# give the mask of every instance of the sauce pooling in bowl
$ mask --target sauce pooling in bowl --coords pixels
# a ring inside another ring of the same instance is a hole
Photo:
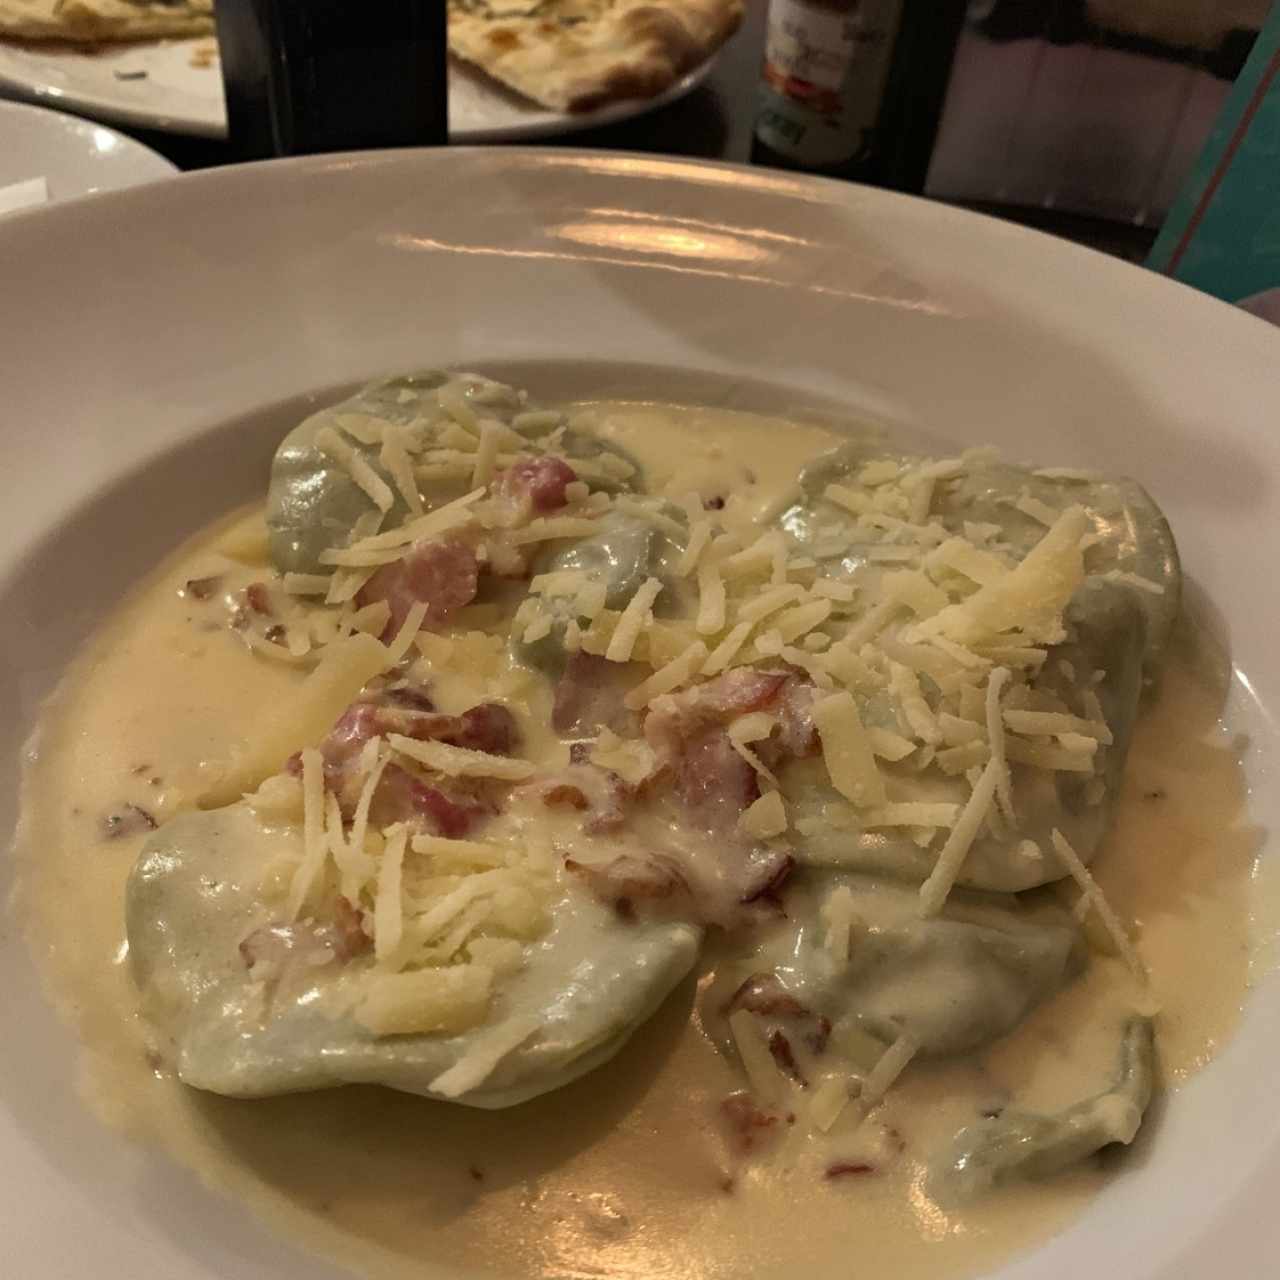
[[[969,683],[908,663],[930,638],[905,632],[977,594],[934,555],[953,535],[1013,571],[1071,506],[1013,487],[1003,508],[987,488],[949,511],[986,459],[935,476],[925,512],[892,510],[918,463],[884,452],[832,464],[838,437],[741,415],[654,405],[589,405],[527,425],[534,450],[487,442],[473,394],[454,405],[444,382],[439,430],[460,434],[416,454],[422,515],[383,466],[400,527],[472,492],[482,448],[494,449],[484,502],[522,481],[527,505],[471,543],[476,593],[439,616],[441,601],[470,587],[470,565],[419,555],[426,577],[374,564],[350,600],[325,607],[283,575],[324,577],[326,545],[285,566],[279,544],[311,514],[275,519],[269,561],[257,513],[194,540],[103,630],[50,707],[26,786],[24,904],[92,1049],[97,1095],[132,1128],[156,1133],[188,1161],[320,1246],[376,1272],[436,1264],[551,1273],[590,1264],[640,1273],[775,1274],[803,1265],[830,1272],[856,1246],[905,1275],[963,1275],[1055,1230],[1102,1180],[1093,1163],[952,1204],[935,1181],[957,1134],[1021,1112],[1049,1116],[1109,1088],[1124,1019],[1153,1009],[1165,1077],[1176,1083],[1231,1026],[1243,987],[1247,842],[1233,833],[1241,786],[1231,753],[1213,743],[1215,692],[1191,654],[1174,645],[1158,697],[1137,721],[1123,774],[1107,771],[1123,698],[1096,682],[1111,744],[1044,715],[1100,723],[1084,703],[1057,710],[1102,663],[1084,671],[1112,604],[1088,614],[1019,674],[1009,643]],[[551,1088],[514,1108],[487,1112],[370,1088],[239,1101],[185,1089],[172,1070],[226,1093],[273,1093],[315,1042],[316,1027],[230,1066],[164,975],[189,973],[190,958],[137,954],[152,922],[175,901],[131,893],[131,958],[123,961],[124,902],[129,871],[191,858],[195,880],[230,847],[240,859],[231,878],[264,914],[235,922],[216,980],[235,983],[246,1027],[276,1027],[292,999],[327,1005],[319,1035],[361,1040],[341,1070],[423,1090],[470,1060],[459,1098],[493,1105]],[[367,777],[354,772],[365,749],[450,803],[390,792],[370,831],[369,876],[330,857],[288,916],[307,854],[306,760],[278,752],[266,777],[251,777],[265,707],[292,708],[334,644],[317,620],[377,606],[355,633],[393,648],[415,604],[428,604],[411,652],[288,753],[314,750],[349,843]],[[505,910],[480,918],[444,967],[490,970],[488,993],[448,1005],[438,1031],[411,1024],[423,1012],[384,981],[432,969],[404,938],[471,877],[512,870]],[[1013,687],[1056,700],[1010,705],[1015,810],[1023,828],[977,833],[940,908],[921,914],[921,895],[990,759],[985,716],[990,673],[999,664]],[[531,1028],[486,1077],[471,1050],[497,1028],[553,1006],[565,972],[625,947],[662,961],[637,984],[634,957],[596,987],[620,1017],[591,1024],[585,1005],[564,1026],[589,1029],[556,1059]],[[1035,861],[1053,858],[1048,833],[1073,819],[1111,907],[1142,926],[1137,945],[1150,987],[1137,985],[1101,926]],[[855,704],[884,796],[854,797],[836,752],[844,693]],[[905,605],[861,645],[847,636],[913,572],[945,595],[933,614]],[[369,405],[345,411],[329,462],[361,488],[345,448],[382,457]],[[401,826],[400,967],[377,929],[392,918],[378,870]],[[648,581],[660,584],[624,661],[606,651]],[[1044,782],[1072,753],[1103,757],[1075,793]],[[520,778],[447,774],[459,751],[477,751]],[[938,974],[954,976],[964,1017],[942,1016],[931,998]],[[896,1045],[903,1068],[876,1099],[863,1089]],[[626,698],[693,650],[684,679]],[[1181,874],[1204,894],[1194,915],[1166,889]],[[720,671],[703,670],[745,619],[753,625]],[[180,839],[183,826],[229,810],[234,824]],[[841,646],[882,680],[865,687],[832,650]],[[577,520],[561,537],[523,540],[538,521]],[[969,745],[974,761],[950,774],[932,761]],[[926,528],[935,516],[943,535],[907,540],[893,522]],[[1090,552],[1096,577],[1137,572]],[[527,407],[497,403],[494,415],[507,430]],[[79,855],[88,839],[102,852],[87,872]],[[351,548],[386,531],[347,530]],[[390,743],[428,743],[424,761]],[[404,1053],[422,1038],[448,1053]],[[1225,963],[1189,967],[1208,948]],[[613,722],[589,724],[604,698]]]

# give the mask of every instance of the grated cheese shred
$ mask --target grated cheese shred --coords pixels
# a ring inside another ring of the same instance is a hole
[[[1146,988],[1149,984],[1149,975],[1125,928],[1103,893],[1102,889],[1074,849],[1058,829],[1051,832],[1051,842],[1056,855],[1080,888],[1084,897],[1096,911],[1124,962],[1136,979]]]
[[[999,771],[992,759],[983,770],[939,855],[932,871],[920,888],[920,916],[931,917],[939,913],[962,870],[964,862],[973,843],[993,804]]]
[[[654,578],[648,578],[637,590],[622,612],[604,653],[607,660],[614,662],[625,662],[631,660],[637,639],[649,620],[649,611],[663,589],[662,583]]]

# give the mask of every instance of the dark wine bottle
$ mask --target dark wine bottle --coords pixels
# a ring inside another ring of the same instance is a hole
[[[378,147],[443,145],[447,140],[446,14],[441,0],[217,0],[216,17],[231,147],[241,160]]]
[[[771,0],[752,154],[754,163],[824,174],[914,192],[923,190],[942,112],[956,48],[964,23],[968,0]]]

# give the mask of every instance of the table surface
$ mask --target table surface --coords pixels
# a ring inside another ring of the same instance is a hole
[[[709,76],[696,90],[668,106],[608,127],[578,132],[538,144],[682,155],[744,163],[749,162],[768,0],[747,0],[742,27],[721,52]],[[1003,205],[982,207],[982,211],[1010,218],[1136,261],[1145,257],[1155,231],[1049,210]],[[186,171],[230,163],[235,157],[225,142],[116,125]]]

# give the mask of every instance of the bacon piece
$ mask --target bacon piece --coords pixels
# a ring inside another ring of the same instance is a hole
[[[796,865],[796,859],[790,853],[778,853],[766,864],[761,875],[753,886],[749,887],[740,900],[744,905],[764,901],[779,904],[781,889],[789,878]]]
[[[378,692],[380,699],[387,705],[420,712],[434,712],[436,708],[426,689],[412,684],[406,680],[385,686]]]
[[[577,479],[577,475],[567,462],[557,457],[525,455],[518,458],[502,475],[499,488],[506,495],[517,499],[527,496],[533,512],[544,513],[566,506],[566,487]]]
[[[712,725],[684,744],[676,768],[678,794],[693,818],[712,831],[726,831],[732,828],[743,811],[761,795],[755,770],[735,751],[726,730]]]
[[[363,782],[355,767],[364,746],[373,738],[396,733],[419,740],[435,740],[493,754],[508,754],[517,745],[518,735],[514,718],[508,707],[495,703],[478,704],[458,717],[435,712],[424,689],[403,682],[368,692],[347,708],[318,747],[324,763],[326,787],[337,796],[342,813],[349,819],[358,801]],[[471,789],[446,790],[418,778],[397,765],[387,765],[373,797],[369,816],[375,827],[401,821],[415,823],[449,839],[464,836],[495,810],[482,782]],[[295,776],[301,774],[301,755],[294,755],[284,769]]]
[[[451,745],[498,755],[511,755],[518,745],[518,730],[514,716],[506,706],[498,703],[482,703],[472,707],[457,718],[458,727],[449,733],[440,736],[440,740]]]
[[[245,599],[248,606],[253,612],[263,616],[275,616],[267,585],[261,581],[250,583],[244,590]]]
[[[156,829],[158,824],[152,814],[136,804],[126,803],[119,811],[106,815],[102,821],[102,829],[105,839],[116,839],[137,834]]]
[[[334,914],[335,954],[339,960],[346,961],[368,950],[373,941],[363,928],[364,913],[344,896],[339,895],[336,900]]]
[[[777,706],[779,725],[774,741],[784,757],[803,758],[818,754],[821,749],[820,738],[812,716],[812,708],[816,695],[815,686],[808,680],[791,676],[782,687]]]
[[[479,794],[449,793],[414,776],[396,765],[388,765],[384,770],[370,807],[370,822],[376,826],[386,826],[398,822],[423,823],[436,834],[451,839],[464,837],[495,810]]]
[[[414,603],[426,603],[428,608],[423,627],[439,624],[455,611],[474,600],[478,587],[479,564],[472,549],[460,542],[449,540],[423,540],[412,545],[403,558],[378,569],[357,594],[356,601],[359,607],[385,600],[390,610],[390,617],[383,633],[384,639],[393,637],[400,629]]]
[[[582,879],[599,898],[616,906],[624,916],[631,914],[637,902],[648,903],[687,899],[690,895],[689,886],[679,867],[670,859],[658,854],[641,855],[624,853],[603,864],[586,864],[572,858],[565,858],[565,869]]]
[[[350,767],[368,741],[394,732],[418,740],[434,740],[496,754],[510,754],[519,742],[515,719],[508,708],[498,703],[479,703],[458,717],[435,712],[431,701],[424,691],[405,683],[370,691],[348,707],[318,747],[325,762],[326,782],[342,799]],[[300,757],[294,756],[285,768],[296,775],[300,769]]]
[[[749,668],[736,668],[679,694],[667,695],[655,699],[644,725],[645,736],[663,758],[675,761],[684,753],[685,744],[709,726],[725,724],[738,716],[762,709],[772,703],[789,677],[785,672],[759,672]]]
[[[729,1095],[721,1101],[719,1108],[720,1118],[727,1132],[731,1146],[736,1154],[745,1156],[757,1151],[770,1144],[777,1139],[781,1131],[779,1122],[782,1118],[779,1113],[761,1108],[748,1092],[740,1091]]]
[[[739,986],[724,1007],[725,1016],[739,1009],[745,1009],[755,1014],[787,1018],[803,1017],[809,1012],[797,996],[786,989],[776,974],[763,972],[751,975]]]
[[[763,972],[748,976],[725,1004],[722,1011],[725,1017],[739,1009],[746,1009],[764,1021],[771,1037],[780,1031],[797,1037],[815,1053],[820,1054],[825,1051],[831,1034],[831,1022],[825,1015],[816,1014],[796,995],[785,987],[776,974]],[[792,1050],[789,1041],[786,1049]]]
[[[222,581],[220,574],[189,580],[184,585],[183,592],[194,599],[202,601],[210,599],[216,592]]]
[[[548,807],[568,807],[588,813],[582,828],[590,835],[615,831],[626,821],[628,803],[635,797],[635,789],[627,784],[618,774],[585,761],[590,744],[582,743],[571,748],[571,760],[583,761],[573,763],[556,775],[532,785]]]
[[[790,1041],[784,1032],[776,1030],[769,1035],[768,1046],[770,1053],[780,1070],[789,1075],[803,1088],[808,1088],[808,1082],[798,1066]]]
[[[559,734],[594,738],[604,726],[623,732],[632,716],[625,708],[623,701],[626,694],[641,679],[639,664],[610,662],[602,656],[580,651],[569,656],[562,674],[555,686],[551,725]]]
[[[850,1160],[848,1161],[836,1161],[829,1165],[824,1173],[824,1177],[829,1180],[851,1176],[858,1176],[877,1173],[875,1166],[865,1161]]]

